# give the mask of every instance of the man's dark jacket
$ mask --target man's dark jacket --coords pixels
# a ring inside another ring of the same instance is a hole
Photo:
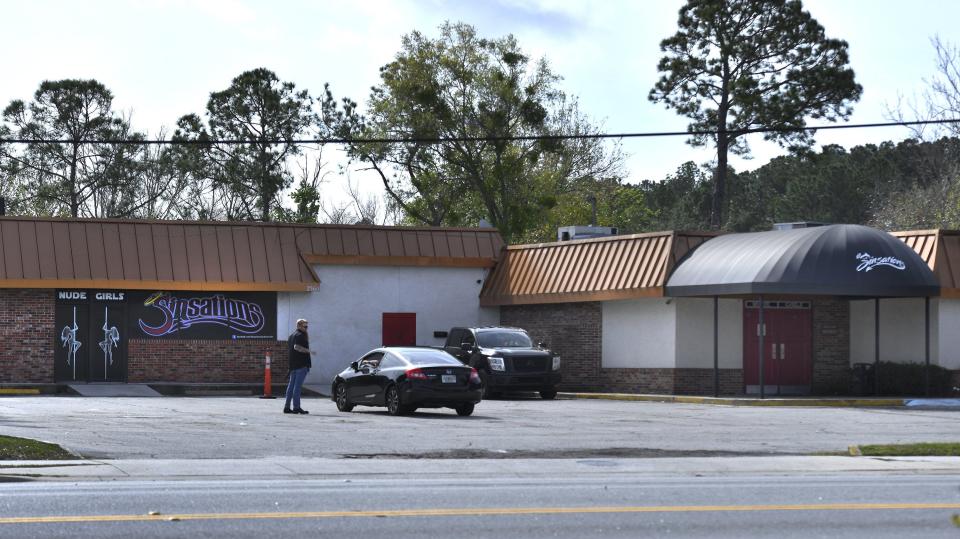
[[[308,335],[298,329],[288,337],[289,367],[290,370],[300,369],[305,367],[308,368],[312,367],[310,354],[298,351],[294,349],[294,345],[299,345],[304,348],[309,349]]]

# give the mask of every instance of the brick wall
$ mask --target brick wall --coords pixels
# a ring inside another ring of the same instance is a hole
[[[131,339],[128,343],[128,381],[133,383],[148,382],[219,383],[263,383],[265,351],[272,352],[272,369],[275,381],[283,381],[287,371],[286,341],[182,340],[153,340]],[[55,308],[55,291],[40,289],[0,289],[0,383],[17,384],[54,384]]]
[[[284,380],[287,373],[287,345],[285,341],[237,340],[209,340],[131,339],[128,344],[128,381],[132,383],[159,382],[202,383],[262,383],[264,378],[264,359],[267,351],[272,355],[271,367],[274,383]]]
[[[675,369],[665,368],[607,368],[601,369],[602,383],[601,390],[607,392],[639,393],[656,394],[672,394],[674,390],[675,378]]]
[[[811,393],[815,395],[848,394],[850,381],[850,351],[849,347],[850,337],[850,310],[848,301],[820,300],[812,303],[813,368]]]
[[[682,395],[703,395],[712,396],[714,392],[714,372],[712,368],[706,369],[680,368],[675,371],[674,393]],[[738,395],[743,394],[744,386],[743,369],[719,369],[719,395]]]
[[[602,304],[598,302],[579,303],[509,306],[501,307],[501,324],[525,328],[535,341],[543,341],[562,356],[561,373],[564,379],[558,389],[564,391],[593,391],[668,394],[690,394],[713,395],[713,369],[632,368],[602,368]],[[720,392],[726,395],[743,393],[743,374],[741,369],[720,369]]]
[[[52,383],[54,379],[54,327],[55,305],[54,292],[50,290],[24,289],[0,289],[0,383]]]
[[[601,303],[597,302],[507,306],[501,307],[501,325],[525,328],[534,341],[546,343],[551,350],[561,355],[561,369],[562,381],[558,389],[564,391],[578,390],[582,391],[603,389],[603,381],[600,371],[601,345],[602,311]]]

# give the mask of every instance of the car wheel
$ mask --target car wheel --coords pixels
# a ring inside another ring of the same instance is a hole
[[[351,412],[355,406],[348,400],[346,393],[346,386],[343,382],[337,385],[335,392],[335,400],[337,408],[340,412]]]
[[[467,404],[463,404],[456,407],[455,409],[458,416],[469,416],[473,413],[475,406],[472,402]]]
[[[554,389],[547,389],[539,391],[539,394],[543,400],[553,400],[556,396],[558,392]]]
[[[391,415],[398,416],[407,413],[407,408],[402,404],[399,391],[396,385],[391,385],[386,392],[385,399],[388,412]]]

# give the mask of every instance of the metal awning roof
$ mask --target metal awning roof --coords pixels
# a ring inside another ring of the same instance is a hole
[[[935,229],[933,230],[917,230],[897,232],[892,233],[920,255],[937,277],[941,287],[940,292],[940,297],[953,298],[960,298],[960,230],[951,230]]]
[[[818,227],[719,236],[705,243],[679,264],[667,283],[665,295],[674,297],[691,296],[736,296],[764,294],[863,297],[919,297],[939,295],[940,288],[935,275],[917,253],[902,241],[888,233],[862,225],[830,225]]]
[[[306,225],[271,223],[0,217],[0,288],[103,288],[231,291],[306,291],[319,284],[313,264],[493,267],[504,243],[495,229],[469,229],[351,225]]]
[[[664,283],[678,260],[717,234],[710,232],[683,232],[667,231],[661,232],[526,245],[509,246],[486,281],[480,295],[480,303],[484,306],[539,304],[615,300],[645,297],[662,297]]]

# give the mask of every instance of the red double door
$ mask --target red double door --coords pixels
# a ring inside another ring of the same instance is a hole
[[[812,378],[812,313],[809,302],[789,301],[765,301],[763,314],[765,330],[762,353],[764,364],[765,393],[772,394],[788,393],[793,394],[809,392]],[[759,301],[745,301],[744,306],[744,379],[747,392],[758,392],[760,384],[759,362],[760,348]]]

